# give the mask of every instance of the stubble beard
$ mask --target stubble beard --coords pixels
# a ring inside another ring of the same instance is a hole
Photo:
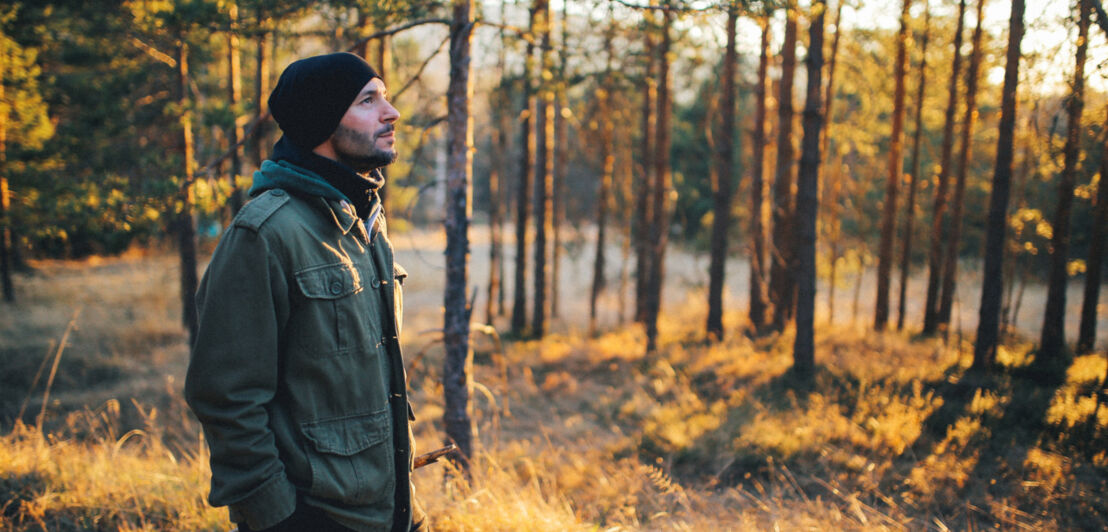
[[[398,154],[395,148],[383,150],[376,146],[377,138],[382,134],[393,131],[393,127],[390,125],[370,135],[340,125],[334,134],[334,141],[335,152],[340,161],[359,173],[365,173],[377,168],[387,166],[396,160]]]

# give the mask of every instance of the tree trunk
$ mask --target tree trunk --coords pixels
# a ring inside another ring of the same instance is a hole
[[[541,48],[540,52],[543,76],[541,78],[536,116],[536,175],[534,193],[535,227],[533,300],[531,333],[536,339],[545,335],[548,288],[547,281],[548,265],[548,235],[552,234],[553,216],[552,202],[553,192],[553,160],[554,142],[553,113],[554,107],[553,94],[546,75],[552,68],[550,28],[550,12],[549,3],[545,0],[538,3],[539,27],[538,31],[542,36]]]
[[[957,104],[957,80],[960,74],[962,38],[966,1],[960,0],[959,5],[958,17],[953,46],[953,59],[949,87],[948,104],[946,109],[941,150],[940,168],[934,196],[931,232],[928,259],[929,271],[924,313],[923,334],[928,335],[934,334],[938,327],[938,300],[942,266],[941,255],[944,236],[943,227],[952,154],[955,121],[954,117]]]
[[[513,306],[511,321],[511,332],[518,337],[525,333],[527,318],[526,314],[527,228],[530,205],[529,194],[532,178],[533,165],[531,116],[533,107],[531,102],[532,96],[531,78],[534,67],[534,44],[530,41],[526,47],[521,85],[523,106],[521,128],[520,170],[516,201],[516,243]],[[542,0],[536,0],[530,11],[530,23],[531,33],[535,34],[537,13]]]
[[[903,161],[901,152],[903,136],[903,125],[905,112],[907,37],[911,0],[902,0],[902,8],[895,65],[895,84],[892,126],[888,164],[888,171],[882,220],[878,262],[874,328],[879,331],[884,330],[887,324],[889,311],[889,295],[890,275],[893,259],[893,244],[895,233],[895,217],[897,204],[898,186],[903,174]]]
[[[1080,17],[1078,42],[1072,92],[1067,104],[1067,136],[1064,148],[1064,165],[1059,181],[1057,206],[1053,222],[1053,234],[1051,240],[1051,267],[1048,280],[1048,291],[1038,360],[1045,362],[1061,359],[1065,347],[1064,328],[1070,222],[1080,147],[1080,121],[1084,103],[1084,65],[1087,53],[1089,15],[1086,1],[1079,0]]]
[[[610,22],[605,32],[604,48],[606,55],[605,76],[597,93],[601,147],[602,173],[598,186],[597,205],[597,239],[589,306],[589,336],[595,335],[597,331],[597,301],[606,284],[605,275],[606,260],[605,255],[606,236],[611,190],[614,179],[615,163],[615,151],[614,147],[615,129],[612,117],[610,76],[612,72],[614,25]]]
[[[188,45],[182,35],[177,48],[178,84],[178,103],[182,111],[180,119],[181,145],[184,169],[183,177],[179,192],[181,209],[178,214],[177,225],[180,266],[180,293],[182,304],[182,321],[189,334],[189,346],[193,345],[197,327],[197,319],[195,297],[198,283],[197,264],[197,247],[195,225],[192,209],[192,187],[194,180],[194,145],[188,91],[189,82]]]
[[[905,219],[902,237],[902,253],[900,267],[900,278],[897,323],[897,330],[902,331],[904,326],[906,310],[906,294],[911,262],[911,253],[913,241],[914,223],[916,207],[916,193],[920,179],[920,155],[921,141],[923,129],[922,112],[926,84],[927,52],[930,34],[930,14],[929,7],[925,1],[925,26],[922,40],[915,114],[915,129],[913,137],[912,160],[911,166],[912,170],[908,183],[909,187],[905,208]]]
[[[795,281],[792,276],[794,263],[792,215],[793,159],[792,129],[793,117],[793,89],[796,57],[797,23],[796,6],[790,2],[787,11],[784,40],[782,50],[782,73],[778,101],[778,120],[777,159],[773,192],[772,228],[773,236],[770,278],[770,297],[773,302],[773,317],[771,328],[775,331],[782,331],[791,314],[794,302],[792,296]]]
[[[647,287],[652,263],[650,254],[651,250],[648,223],[652,218],[651,203],[653,181],[654,159],[657,155],[654,144],[654,133],[656,126],[656,117],[654,107],[657,91],[657,81],[655,77],[655,46],[653,40],[653,14],[648,12],[644,14],[644,23],[647,27],[643,33],[644,45],[643,56],[646,62],[643,75],[644,85],[641,113],[641,140],[637,189],[633,231],[635,241],[636,259],[635,310],[635,321],[645,325],[647,317]]]
[[[1003,292],[1003,254],[1006,241],[1007,215],[1015,126],[1021,40],[1024,32],[1023,18],[1025,7],[1024,0],[1013,0],[1009,25],[1009,38],[1003,87],[996,160],[989,209],[984,257],[983,283],[978,326],[974,350],[973,369],[985,369],[995,364],[1001,296]]]
[[[837,282],[836,276],[839,251],[838,234],[841,223],[839,219],[840,209],[838,197],[841,190],[841,170],[835,165],[833,171],[828,171],[828,167],[835,164],[836,158],[832,156],[830,149],[830,130],[833,114],[835,78],[842,23],[841,15],[844,2],[840,0],[837,4],[835,18],[835,34],[832,41],[828,71],[828,78],[824,99],[824,113],[821,142],[821,164],[824,170],[820,173],[824,176],[822,183],[825,192],[823,201],[827,208],[828,215],[826,224],[829,243],[827,260],[830,266],[828,285],[828,321],[833,324],[835,290]]]
[[[722,296],[725,284],[725,267],[728,245],[728,231],[730,227],[733,179],[732,174],[734,158],[735,98],[736,89],[735,76],[737,59],[736,44],[738,6],[733,2],[728,5],[727,30],[727,47],[724,57],[721,103],[721,121],[717,147],[716,170],[711,174],[714,178],[713,196],[714,212],[711,241],[708,302],[707,335],[710,340],[719,341],[723,339],[723,305]]]
[[[443,371],[444,409],[443,419],[447,442],[458,444],[462,467],[467,469],[473,452],[473,429],[469,411],[469,376],[467,372],[470,359],[469,332],[470,311],[466,299],[468,276],[468,224],[471,208],[472,134],[469,123],[469,94],[470,42],[473,25],[471,17],[469,0],[454,0],[450,37],[450,78],[447,97],[448,109],[448,132],[447,205],[444,225],[447,239],[446,250],[446,286],[444,296],[444,340],[445,354]]]
[[[563,0],[562,19],[562,34],[560,56],[560,63],[556,80],[557,85],[555,100],[554,127],[554,189],[552,202],[553,218],[553,242],[551,258],[552,262],[550,317],[555,319],[559,316],[560,272],[562,249],[562,228],[568,204],[568,196],[566,191],[568,134],[567,129],[568,123],[563,113],[568,107],[566,92],[566,83],[568,24],[566,6],[568,0]]]
[[[1095,347],[1097,310],[1103,269],[1104,254],[1108,239],[1108,156],[1102,157],[1093,223],[1086,266],[1086,275],[1077,346],[1077,353],[1082,354],[1090,352]],[[1108,148],[1104,153],[1108,154]]]
[[[263,158],[262,146],[266,137],[265,133],[267,124],[259,122],[262,115],[268,112],[267,101],[270,90],[269,86],[270,70],[269,33],[262,31],[257,34],[257,39],[255,43],[256,51],[255,79],[254,88],[254,117],[255,129],[247,146],[251,159],[255,169],[260,168]],[[259,27],[265,22],[261,6],[259,4],[257,15]]]
[[[763,215],[764,191],[764,179],[767,109],[766,101],[767,91],[767,73],[769,60],[770,16],[768,11],[761,19],[762,30],[757,84],[755,90],[755,114],[752,132],[751,197],[751,256],[750,260],[751,270],[749,287],[750,297],[749,319],[756,334],[762,332],[766,325],[766,309],[765,234]]]
[[[809,35],[809,53],[806,61],[807,71],[807,91],[805,108],[803,112],[803,134],[801,156],[798,173],[796,214],[797,220],[796,236],[798,265],[797,282],[796,331],[795,333],[793,373],[806,381],[812,377],[814,370],[814,324],[816,285],[816,223],[818,216],[818,205],[820,154],[820,138],[822,129],[821,102],[820,92],[822,83],[824,18],[825,6],[823,0],[816,0],[811,9],[814,14],[810,22]]]
[[[976,103],[978,74],[982,54],[981,47],[983,10],[984,0],[978,0],[977,13],[977,21],[973,36],[973,46],[969,65],[966,74],[966,110],[963,123],[960,154],[948,234],[945,239],[946,251],[943,264],[942,287],[938,317],[938,325],[949,330],[954,294],[956,287],[957,264],[963,213],[963,209],[969,159],[972,148],[971,140],[976,119]]]
[[[7,175],[6,153],[8,116],[1,116],[0,121],[0,286],[2,290],[4,301],[11,302],[15,301],[14,287],[11,274],[12,266],[12,251],[14,243],[12,238],[10,208],[10,192]],[[0,101],[4,100],[5,92],[4,83],[7,65],[4,55],[0,53]]]
[[[667,9],[662,14],[661,41],[657,54],[659,68],[658,77],[656,132],[654,165],[654,181],[652,192],[651,256],[650,272],[647,289],[647,301],[646,330],[647,342],[646,349],[647,353],[656,351],[658,334],[657,323],[660,310],[664,275],[664,264],[668,235],[669,217],[665,199],[672,187],[670,167],[670,120],[671,106],[669,90],[669,77],[671,36],[670,32],[673,16],[672,11]],[[664,5],[669,6],[668,1]]]
[[[240,41],[238,33],[238,5],[232,1],[229,6],[229,14],[231,25],[228,35],[228,102],[231,108],[233,116],[233,123],[228,131],[228,139],[231,150],[229,179],[231,187],[230,196],[230,209],[233,217],[245,203],[244,192],[239,185],[239,177],[242,173],[241,149],[237,146],[243,135],[243,123],[238,113],[241,101],[241,58]]]
[[[487,290],[486,323],[492,325],[498,310],[503,315],[503,296],[501,287],[502,259],[502,219],[500,175],[507,152],[507,131],[510,125],[507,119],[507,112],[494,106],[493,113],[499,126],[493,135],[493,152],[489,178],[489,204],[488,208],[490,237],[489,264],[489,274]],[[506,101],[510,101],[510,97],[506,92],[506,83],[500,86]]]

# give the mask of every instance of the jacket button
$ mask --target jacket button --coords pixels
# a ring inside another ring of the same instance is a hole
[[[274,196],[283,196],[287,193],[283,190],[279,189],[275,189],[271,191]]]
[[[341,293],[343,288],[342,282],[338,281],[333,281],[330,286],[330,291],[333,295],[337,295]]]

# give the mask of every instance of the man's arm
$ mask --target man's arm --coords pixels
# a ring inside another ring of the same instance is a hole
[[[288,517],[296,508],[295,489],[287,478],[276,447],[266,408],[275,395],[278,377],[279,329],[288,317],[288,289],[281,263],[257,231],[235,225],[222,238],[197,293],[199,326],[185,383],[186,399],[204,427],[211,454],[212,484],[208,502],[215,506],[229,505],[235,520],[244,520],[254,529],[267,528]]]

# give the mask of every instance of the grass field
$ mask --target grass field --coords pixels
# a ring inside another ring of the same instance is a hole
[[[473,417],[480,443],[470,484],[441,463],[414,473],[419,496],[439,530],[849,530],[1108,529],[1108,409],[1101,388],[1107,367],[1103,354],[1076,357],[1048,379],[1030,365],[1030,345],[1014,338],[999,352],[1003,370],[989,378],[967,373],[971,344],[956,335],[948,343],[893,333],[875,334],[841,319],[817,329],[817,375],[813,386],[801,392],[790,376],[791,335],[752,340],[736,333],[717,346],[701,341],[704,317],[699,288],[674,281],[669,290],[659,353],[644,357],[639,329],[619,325],[610,308],[600,336],[588,338],[579,323],[567,319],[545,340],[498,343],[488,333],[474,333]],[[17,277],[19,304],[0,306],[0,423],[0,530],[227,530],[226,510],[207,507],[207,460],[199,428],[179,395],[188,356],[180,323],[176,260],[172,255],[133,253],[120,258],[36,263],[34,275]],[[398,255],[413,275],[408,284],[404,341],[416,414],[417,447],[425,450],[441,445],[441,345],[435,342],[442,286],[429,240],[397,238]],[[571,287],[563,294],[564,315],[579,317],[580,299]],[[569,267],[563,277],[582,294],[586,285]],[[726,314],[727,323],[742,323],[742,311]]]

